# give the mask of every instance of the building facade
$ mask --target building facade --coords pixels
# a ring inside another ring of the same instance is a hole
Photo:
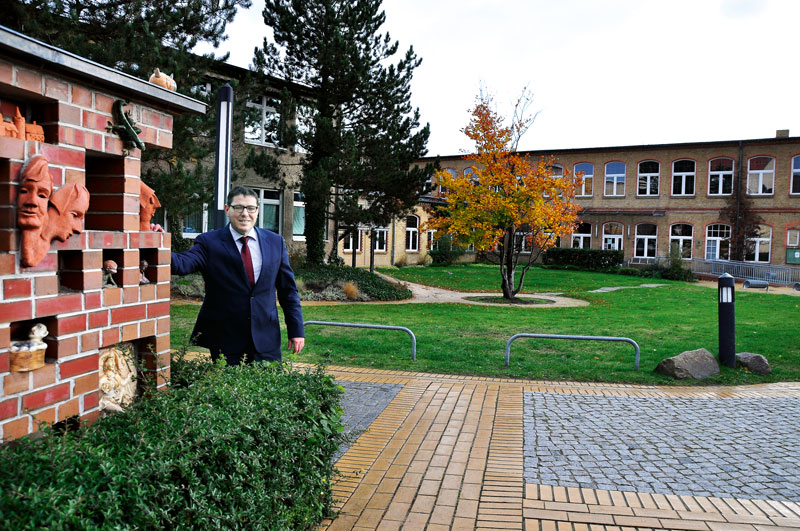
[[[577,231],[569,238],[560,240],[560,247],[622,250],[628,264],[647,263],[668,255],[671,246],[677,246],[685,259],[731,260],[731,239],[739,224],[759,217],[761,222],[745,244],[744,261],[762,264],[800,266],[800,137],[788,137],[788,131],[778,131],[775,138],[651,145],[567,149],[524,152],[529,157],[555,157],[554,172],[581,176],[583,180],[575,200],[582,207]],[[440,157],[441,168],[462,175],[471,171],[470,163],[459,156]],[[430,197],[447,193],[432,183]],[[421,159],[420,164],[433,159]]]

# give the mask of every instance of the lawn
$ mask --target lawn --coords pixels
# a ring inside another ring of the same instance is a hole
[[[543,379],[663,384],[678,383],[653,372],[660,360],[687,350],[703,347],[717,354],[717,319],[716,290],[680,282],[658,281],[666,287],[633,289],[604,293],[588,293],[584,290],[611,285],[639,285],[646,279],[594,273],[533,269],[530,278],[530,291],[563,291],[590,301],[589,307],[557,308],[543,306],[486,307],[456,304],[348,304],[304,307],[304,319],[396,325],[410,328],[417,337],[417,363],[411,361],[410,338],[403,332],[308,326],[306,348],[295,360],[338,365],[470,375]],[[702,384],[739,384],[778,381],[800,381],[800,340],[791,316],[800,313],[800,296],[737,292],[737,350],[765,354],[774,370],[769,376],[754,375],[743,370],[723,368],[720,376],[706,380]],[[441,268],[406,268],[390,273],[408,280],[412,271],[415,281],[425,277],[428,284],[461,289],[467,285],[486,292],[496,285],[497,271],[486,265]],[[628,344],[603,342],[521,339],[512,344],[510,366],[504,366],[505,343],[512,335],[523,332],[534,333],[627,336],[637,341],[641,348],[641,370],[634,371],[634,349]],[[177,348],[192,326],[197,305],[172,304],[173,347]]]

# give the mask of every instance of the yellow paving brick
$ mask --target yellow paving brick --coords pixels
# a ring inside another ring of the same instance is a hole
[[[756,527],[746,524],[737,524],[727,523],[713,522],[709,522],[708,526],[711,531],[754,531]]]
[[[579,503],[571,503],[549,502],[545,502],[545,509],[552,510],[559,510],[571,512],[582,512],[584,513],[589,511],[589,506],[585,504]]]
[[[679,530],[684,530],[707,531],[709,528],[707,524],[701,521],[685,520],[660,519],[661,525],[665,528]]]
[[[453,517],[455,508],[454,506],[435,505],[430,518],[429,522],[432,524],[436,524],[449,525]]]
[[[458,502],[459,498],[459,489],[448,489],[442,488],[439,492],[436,503],[437,505],[456,506]]]
[[[614,523],[620,526],[642,527],[647,528],[660,528],[661,526],[659,520],[654,518],[638,517],[634,516],[614,515]]]

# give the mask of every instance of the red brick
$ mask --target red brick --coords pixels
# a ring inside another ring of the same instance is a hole
[[[10,356],[8,352],[0,354],[0,373],[4,372],[8,372],[10,369]]]
[[[32,272],[56,272],[58,269],[58,261],[56,252],[49,252],[39,263],[31,267],[20,267],[20,272],[24,274]]]
[[[104,137],[104,147],[103,151],[108,154],[111,154],[121,156],[123,147],[121,140],[119,138],[106,135]]]
[[[104,140],[105,134],[89,131],[84,131],[83,145],[86,149],[99,152],[103,152]]]
[[[11,85],[13,81],[13,72],[11,64],[0,60],[0,82]]]
[[[52,340],[45,340],[48,344],[48,349],[46,355],[48,357],[54,357],[58,359],[76,354],[78,351],[78,337],[70,337],[63,339],[54,341]]]
[[[74,294],[60,295],[54,297],[36,300],[36,316],[39,317],[82,310],[82,295],[78,293]]]
[[[72,102],[83,107],[92,108],[92,95],[90,91],[84,88],[72,84]]]
[[[0,329],[0,349],[8,348],[10,344],[10,327],[4,327]],[[0,363],[0,373],[9,370],[7,369],[3,369],[3,365]]]
[[[34,410],[68,399],[70,394],[69,387],[69,383],[63,383],[58,385],[42,390],[31,393],[24,396],[22,402],[23,409]]]
[[[58,277],[54,276],[40,276],[35,278],[35,294],[38,296],[52,295],[58,293]]]
[[[151,303],[147,305],[147,317],[151,318],[169,315],[170,305],[169,307],[169,302],[159,302],[157,303]]]
[[[41,154],[45,156],[51,164],[67,166],[78,168],[85,168],[85,151],[80,149],[71,149],[64,147],[56,146],[48,144],[41,144]]]
[[[141,352],[144,354],[149,353],[151,354],[169,352],[170,346],[170,338],[167,334],[159,336],[145,338],[141,345]]]
[[[86,330],[87,329],[86,322],[86,314],[80,314],[75,316],[65,317],[61,317],[56,320],[55,335],[59,336]]]
[[[140,287],[140,300],[143,302],[147,301],[151,301],[155,299],[156,292],[156,288],[155,284],[147,284]]]
[[[55,188],[60,188],[63,184],[63,168],[51,166],[48,168],[51,176],[52,181]]]
[[[99,392],[94,392],[84,395],[83,400],[83,410],[85,411],[96,408],[99,402]]]
[[[98,232],[89,232],[89,247],[93,249],[114,248],[120,249],[124,247],[125,243],[125,235],[122,233]]]
[[[58,405],[58,410],[57,417],[59,421],[65,420],[67,418],[74,416],[78,416],[80,412],[80,400],[78,396],[76,398]]]
[[[102,291],[95,291],[94,292],[84,293],[84,309],[89,310],[99,308],[102,304]]]
[[[98,349],[100,345],[100,333],[97,331],[92,331],[81,335],[81,352],[84,352],[92,350]]]
[[[3,386],[4,392],[6,396],[17,393],[29,390],[30,388],[30,376],[29,372],[14,372],[16,373],[11,373],[5,376]]]
[[[56,240],[52,242],[57,251],[80,251],[86,247],[87,238],[86,234],[82,233],[80,234],[73,234],[64,242],[60,242]]]
[[[157,284],[157,298],[161,299],[170,298],[170,284],[168,283]]]
[[[60,375],[62,379],[70,378],[74,376],[92,371],[98,370],[98,354],[91,354],[91,355],[61,363],[60,368]]]
[[[75,379],[74,394],[79,395],[92,391],[96,391],[99,387],[99,380],[100,374],[98,369],[94,373],[79,377]]]
[[[22,418],[10,421],[2,425],[3,440],[7,441],[21,437],[29,433],[29,419],[27,416]]]
[[[10,252],[18,249],[19,247],[18,239],[17,237],[18,231],[5,229],[6,230],[0,230],[0,251]]]
[[[171,149],[173,144],[173,134],[165,131],[158,131],[158,135],[156,143],[159,147],[167,149]]]
[[[103,288],[103,297],[104,301],[103,304],[105,307],[118,306],[121,302],[122,288]]]
[[[47,76],[45,79],[45,96],[60,100],[61,101],[67,101],[69,98],[69,88],[68,84],[54,78]]]
[[[148,320],[140,323],[140,337],[147,337],[155,335],[156,324],[156,320]]]
[[[82,110],[82,123],[83,127],[97,131],[105,131],[109,121],[110,121],[110,117],[87,110]]]
[[[99,111],[107,114],[111,114],[114,101],[114,98],[113,98],[101,93],[95,93],[95,109]],[[122,108],[125,110],[132,110],[132,106],[127,106]]]
[[[132,284],[131,279],[124,276],[123,279],[125,280],[129,280],[128,287],[123,287],[123,303],[128,304],[132,303],[139,302],[139,286],[130,286]]]
[[[139,218],[138,211],[136,214],[130,213],[94,213],[90,211],[87,215],[86,220],[86,227],[92,230],[115,231],[136,231],[139,227]]]
[[[95,410],[85,413],[81,415],[81,421],[87,423],[85,424],[91,425],[95,422],[100,418],[100,411],[96,409]]]
[[[170,332],[170,317],[169,316],[157,319],[157,334],[163,334]]]
[[[101,346],[104,347],[114,345],[120,342],[120,331],[117,327],[103,330],[102,335],[102,339]]]
[[[23,279],[6,279],[4,283],[4,297],[7,299],[22,297],[29,297],[32,292],[32,284],[31,279],[27,278]]]
[[[39,432],[45,425],[50,425],[55,423],[56,419],[56,409],[57,408],[53,407],[46,410],[38,412],[32,415],[33,432]]]
[[[113,309],[111,311],[111,323],[113,324],[144,319],[146,317],[148,305],[141,304],[139,305],[129,306]]]
[[[100,310],[102,311],[93,312],[89,314],[89,324],[88,328],[91,329],[100,328],[108,325],[109,314],[108,310]]]
[[[0,228],[8,229],[12,229],[16,227],[16,209],[10,206],[4,206],[0,205]]]
[[[59,127],[64,130],[69,130],[73,135],[77,130],[73,127],[65,127],[65,125],[81,126],[81,110],[78,106],[71,105],[62,101],[51,105],[46,108],[45,117],[44,119],[45,123],[60,123]]]
[[[8,418],[16,416],[20,413],[19,410],[19,402],[18,398],[13,398],[0,402],[0,420],[4,420]]]
[[[25,141],[16,138],[8,137],[0,137],[0,158],[9,159],[15,159],[19,160],[24,158],[25,152]]]
[[[42,94],[42,77],[39,73],[29,70],[23,68],[17,67],[16,86],[40,95]]]
[[[74,183],[78,184],[85,185],[85,174],[82,170],[70,169],[65,169],[65,177],[64,179],[65,183]]]
[[[0,275],[10,275],[15,273],[15,259],[14,255],[4,254],[0,256]]]
[[[122,341],[131,341],[139,338],[140,337],[138,328],[138,324],[134,324],[122,325]]]
[[[42,367],[33,371],[33,389],[37,389],[43,387],[54,384],[56,381],[56,366],[52,363],[47,363]]]
[[[168,352],[158,354],[142,354],[142,360],[145,368],[152,371],[153,370],[161,369],[169,366],[170,362],[170,358],[171,354]]]
[[[16,193],[18,185],[7,182],[3,182],[0,180],[0,200],[0,204],[14,205],[16,202]]]
[[[0,322],[9,322],[29,319],[32,317],[31,304],[31,300],[25,300],[23,301],[13,302],[0,304]]]

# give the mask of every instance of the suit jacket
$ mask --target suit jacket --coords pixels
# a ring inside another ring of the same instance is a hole
[[[289,338],[304,337],[303,318],[294,275],[289,263],[287,250],[282,237],[264,229],[256,228],[263,264],[256,285],[251,289],[239,251],[228,226],[222,228],[199,235],[191,249],[182,253],[172,253],[172,273],[179,275],[201,272],[205,282],[206,294],[192,334],[198,345],[218,350],[235,359],[248,349],[251,339],[256,348],[255,361],[281,359],[281,342],[276,303],[276,292],[283,310]]]

